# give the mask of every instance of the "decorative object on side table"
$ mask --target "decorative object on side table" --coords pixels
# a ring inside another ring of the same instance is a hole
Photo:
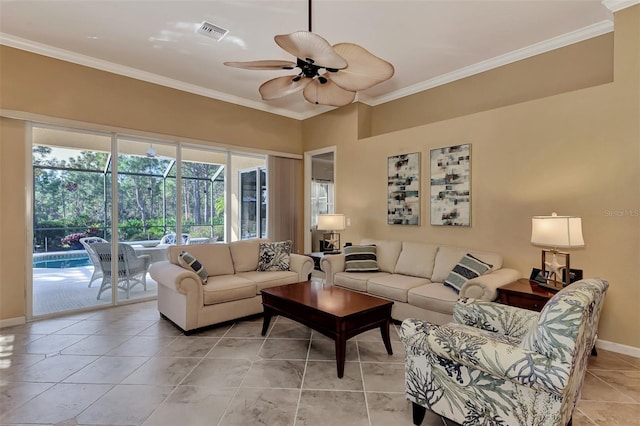
[[[335,253],[340,251],[340,235],[337,231],[345,230],[346,224],[344,214],[320,214],[318,217],[317,229],[323,231],[330,231],[323,234],[324,248],[324,252]]]
[[[420,153],[411,153],[388,157],[388,206],[387,208],[388,224],[403,225],[420,225]]]
[[[570,266],[570,257],[569,253],[557,251],[558,248],[573,248],[585,246],[582,231],[581,218],[570,216],[558,216],[555,212],[550,216],[534,216],[532,219],[532,230],[531,243],[535,245],[550,247],[552,249],[542,249],[541,275],[547,280],[544,282],[540,282],[540,285],[554,290],[560,290],[565,286],[570,284],[570,274],[562,274],[563,270],[571,271]],[[558,255],[564,257],[565,264],[560,263]]]
[[[460,226],[470,226],[471,174],[471,144],[458,145],[430,150],[430,185],[431,225]]]

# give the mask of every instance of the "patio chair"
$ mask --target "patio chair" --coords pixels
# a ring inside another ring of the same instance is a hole
[[[98,237],[84,237],[79,240],[82,245],[86,251],[92,263],[93,267],[93,273],[89,282],[88,287],[90,288],[93,281],[103,276],[102,271],[100,264],[100,261],[95,251],[91,248],[91,244],[99,242],[104,243],[108,243],[105,239]]]
[[[163,236],[159,244],[160,245],[175,245],[177,244],[177,240],[176,235],[175,233],[170,233]],[[188,245],[190,242],[190,235],[186,233],[182,233],[182,245]]]
[[[151,257],[148,255],[143,255],[137,256],[133,247],[124,243],[118,243],[117,280],[117,286],[126,292],[126,298],[130,298],[130,291],[135,285],[142,284],[146,292],[146,277],[148,269],[151,263]],[[112,288],[111,282],[112,278],[111,267],[111,243],[94,243],[90,246],[97,254],[103,275],[102,282],[97,297],[98,301],[103,292]]]

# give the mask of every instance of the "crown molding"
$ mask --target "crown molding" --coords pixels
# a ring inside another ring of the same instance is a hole
[[[136,79],[199,95],[247,107],[299,120],[306,119],[306,114],[293,112],[287,109],[274,107],[263,103],[242,98],[188,83],[106,61],[58,48],[6,34],[0,32],[0,44],[53,58]]]
[[[302,121],[334,109],[333,107],[321,107],[305,112],[295,112],[288,109],[275,107],[261,102],[250,100],[139,70],[57,48],[6,34],[0,32],[0,44],[42,55],[160,85],[238,105],[271,113]],[[374,97],[358,92],[355,100],[370,106],[379,105],[477,74],[524,59],[598,36],[613,31],[613,20],[605,20],[569,33],[468,66],[378,97]],[[615,4],[620,7],[613,11],[640,3],[640,0],[603,0],[603,5]]]
[[[370,106],[374,106],[401,98],[477,74],[534,56],[592,38],[613,31],[613,22],[608,19],[572,32],[559,36],[477,63],[404,88],[394,92],[378,97],[369,97],[361,96],[360,101]]]
[[[639,4],[640,4],[640,0],[602,0],[601,3],[612,12],[616,12],[623,9]]]

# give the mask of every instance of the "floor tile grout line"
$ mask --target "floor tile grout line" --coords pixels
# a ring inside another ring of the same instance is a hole
[[[309,357],[313,340],[313,329],[309,337],[309,341],[307,351],[307,355],[305,359],[305,363],[301,380],[300,384],[300,388],[293,421],[293,426],[296,426],[297,422],[298,414],[300,406],[304,384],[305,379],[309,360]]]
[[[248,360],[250,363],[249,369],[246,372],[244,376],[238,385],[235,389],[228,403],[222,413],[217,423],[218,426],[222,421],[227,413],[231,405],[240,391],[250,371],[254,364],[254,361]],[[261,345],[257,352],[256,357],[260,358],[259,354],[264,346],[267,339],[275,322],[269,326],[266,332]],[[237,323],[237,321],[233,323],[233,324],[225,334],[226,335]],[[277,323],[277,317],[276,320]]]

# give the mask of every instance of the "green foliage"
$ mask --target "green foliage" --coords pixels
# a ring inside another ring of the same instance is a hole
[[[121,241],[159,240],[163,235],[176,229],[176,218],[178,206],[182,206],[184,232],[189,232],[195,237],[206,237],[217,236],[222,240],[224,225],[224,182],[210,180],[221,166],[209,164],[184,162],[183,167],[183,179],[182,199],[179,205],[176,193],[176,177],[166,174],[169,167],[175,172],[175,163],[171,160],[119,154],[118,159],[118,236]],[[54,154],[56,150],[46,146],[34,146],[32,150],[34,169],[34,246],[37,251],[65,249],[60,239],[74,233],[90,233],[110,240],[111,212],[111,165],[105,173],[109,156],[105,153],[78,150],[76,155],[63,160]]]

